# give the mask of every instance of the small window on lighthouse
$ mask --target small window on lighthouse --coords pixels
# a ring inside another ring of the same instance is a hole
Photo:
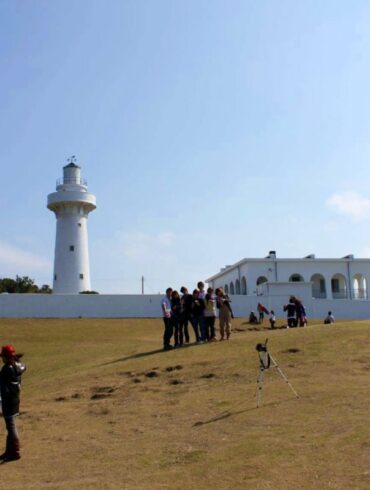
[[[74,251],[74,247],[72,244],[69,248],[70,251]]]
[[[78,227],[81,227],[83,225],[80,223],[78,223]]]
[[[79,274],[80,279],[83,279],[84,277],[82,273]]]
[[[57,274],[54,274],[54,280],[57,280]]]

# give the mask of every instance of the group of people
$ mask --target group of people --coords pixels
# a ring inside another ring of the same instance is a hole
[[[302,327],[307,325],[307,317],[304,305],[302,303],[297,297],[291,296],[288,303],[283,306],[283,310],[287,313],[287,328],[297,327],[298,326]],[[249,324],[263,324],[265,314],[269,315],[269,320],[271,329],[274,329],[276,324],[276,318],[273,310],[268,311],[265,306],[260,303],[257,306],[258,318],[253,310],[250,312],[249,319]],[[335,322],[335,318],[330,310],[324,320],[324,324],[331,324]]]
[[[292,295],[289,299],[289,304],[284,305],[283,309],[287,314],[287,325],[289,328],[296,327],[304,327],[307,323],[307,317],[304,305],[298,298]]]
[[[0,461],[3,463],[20,459],[20,451],[19,438],[16,426],[16,417],[19,413],[20,397],[20,391],[21,377],[27,367],[21,361],[22,354],[17,354],[13,345],[7,344],[1,348],[0,356],[3,362],[3,366],[0,372],[0,387],[2,414],[4,419],[7,432],[6,443],[6,447],[4,453],[0,455]]]
[[[180,288],[180,292],[167,287],[166,294],[161,302],[161,306],[164,325],[163,344],[164,350],[181,347],[190,342],[189,323],[193,330],[196,343],[212,342],[217,341],[215,324],[218,310],[220,336],[219,340],[229,340],[231,333],[231,320],[234,316],[231,306],[231,300],[221,287],[214,290],[210,287],[205,291],[203,282],[198,282],[197,287],[191,294],[185,286]],[[173,336],[174,340],[173,346],[171,342]]]
[[[259,303],[258,303],[257,307],[258,317],[258,319],[254,311],[251,311],[249,317],[249,323],[252,324],[263,324],[264,320],[265,314],[269,315],[269,322],[272,330],[273,328],[274,330],[276,323],[276,319],[274,310],[268,310],[263,304]]]
[[[283,310],[287,315],[287,328],[300,327],[307,325],[307,317],[304,305],[298,298],[294,296],[290,296],[289,302],[283,306]],[[265,314],[269,315],[269,320],[271,329],[274,329],[276,325],[276,318],[274,310],[268,310],[263,304],[259,303],[257,304],[258,319],[253,310],[249,316],[249,324],[263,324]]]

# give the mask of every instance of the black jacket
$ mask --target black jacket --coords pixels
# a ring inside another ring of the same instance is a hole
[[[180,298],[172,298],[171,301],[172,317],[177,318],[179,318],[181,313],[181,303]]]
[[[2,412],[4,417],[15,415],[19,413],[20,397],[20,391],[21,377],[26,368],[26,366],[18,361],[13,364],[8,363],[3,366],[0,372],[0,390],[1,396]]]
[[[296,310],[296,306],[294,303],[290,302],[289,304],[285,305],[283,309],[287,312],[287,318],[295,318],[297,309]]]
[[[198,317],[203,316],[205,307],[205,303],[203,299],[201,298],[194,298],[193,296],[192,300],[191,309],[191,316],[194,317]]]
[[[186,318],[188,318],[191,312],[192,307],[193,299],[192,295],[187,293],[182,295],[181,299],[182,315]]]

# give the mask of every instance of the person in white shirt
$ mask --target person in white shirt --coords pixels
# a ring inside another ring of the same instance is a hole
[[[205,330],[205,336],[207,341],[216,341],[215,329],[216,311],[216,297],[213,289],[209,287],[205,296],[205,308],[204,312]]]
[[[161,305],[162,312],[164,325],[163,346],[164,350],[168,350],[172,349],[172,345],[170,344],[173,333],[172,311],[171,306],[171,302],[172,288],[167,288],[165,297],[162,298]]]
[[[334,323],[335,319],[334,320],[334,316],[333,316],[331,311],[329,311],[327,316],[326,316],[324,320],[324,324],[330,324]]]
[[[274,329],[275,327],[276,322],[276,318],[273,310],[270,310],[269,318],[269,322],[270,322],[271,329]]]
[[[206,328],[205,321],[204,312],[202,312],[199,318],[199,320],[200,338],[201,342],[205,342],[207,340],[206,335]],[[201,281],[199,281],[197,285],[198,291],[198,298],[203,301],[205,301],[206,293],[204,289],[205,284]]]

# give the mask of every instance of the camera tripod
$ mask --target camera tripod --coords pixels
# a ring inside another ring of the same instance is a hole
[[[257,409],[260,405],[265,371],[271,368],[276,368],[278,372],[283,379],[298,399],[299,396],[291,384],[286,376],[282,371],[278,365],[275,359],[270,355],[268,351],[267,346],[268,339],[266,339],[265,343],[259,343],[255,346],[258,353],[260,364],[259,368],[260,370],[257,380],[256,396],[257,398]]]

